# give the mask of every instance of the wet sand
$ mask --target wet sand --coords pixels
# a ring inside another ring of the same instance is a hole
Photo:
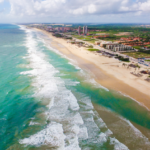
[[[99,114],[99,115],[107,125],[110,130],[112,131],[114,136],[121,142],[128,146],[129,149],[132,150],[149,150],[150,146],[148,142],[146,141],[150,140],[150,133],[149,129],[143,127],[132,122],[131,123],[128,121],[124,119],[119,117],[117,114],[113,113],[110,111],[104,108],[103,107],[96,104],[93,104],[95,109]]]

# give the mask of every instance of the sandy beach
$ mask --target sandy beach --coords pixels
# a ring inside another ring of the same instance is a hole
[[[149,109],[150,109],[150,83],[144,80],[146,78],[145,74],[143,77],[137,77],[131,74],[130,72],[134,72],[135,69],[126,69],[128,68],[122,66],[122,63],[118,60],[113,58],[109,58],[104,56],[100,56],[99,54],[93,52],[87,51],[85,47],[80,47],[80,48],[75,45],[68,43],[67,40],[66,40],[52,36],[52,33],[47,32],[43,30],[35,29],[43,33],[48,36],[51,39],[50,46],[58,50],[69,58],[75,60],[78,66],[89,73],[90,73],[93,78],[99,83],[106,88],[118,91],[134,99]],[[142,67],[141,70],[143,69]]]

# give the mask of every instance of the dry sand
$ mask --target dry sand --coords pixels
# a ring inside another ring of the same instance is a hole
[[[109,89],[111,89],[122,92],[122,93],[131,97],[135,99],[149,109],[150,109],[150,83],[144,80],[146,76],[141,77],[137,77],[129,73],[134,71],[134,69],[126,69],[128,68],[122,66],[122,63],[117,60],[113,58],[109,58],[104,56],[100,56],[99,54],[92,52],[87,51],[84,47],[79,48],[75,45],[68,43],[67,40],[66,40],[52,36],[52,34],[43,30],[35,29],[43,33],[52,39],[50,45],[58,50],[69,58],[70,58],[76,61],[78,66],[87,71],[94,77],[97,82]]]

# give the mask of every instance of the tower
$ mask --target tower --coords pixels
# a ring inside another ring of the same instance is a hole
[[[79,25],[78,29],[78,33],[80,36],[81,32],[81,27]]]
[[[62,32],[64,32],[64,27],[62,27]]]
[[[83,29],[83,33],[85,36],[86,32],[85,34],[86,30],[86,27],[84,25]]]
[[[87,36],[88,31],[87,26],[85,28],[85,33]]]

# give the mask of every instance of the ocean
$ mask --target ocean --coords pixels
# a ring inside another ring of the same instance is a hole
[[[117,91],[110,90],[100,85],[85,71],[75,65],[74,60],[69,59],[63,55],[56,49],[52,48],[50,44],[51,39],[40,32],[22,26],[6,24],[1,24],[0,27],[0,150],[100,150],[130,150],[150,150],[150,111],[135,100]]]

